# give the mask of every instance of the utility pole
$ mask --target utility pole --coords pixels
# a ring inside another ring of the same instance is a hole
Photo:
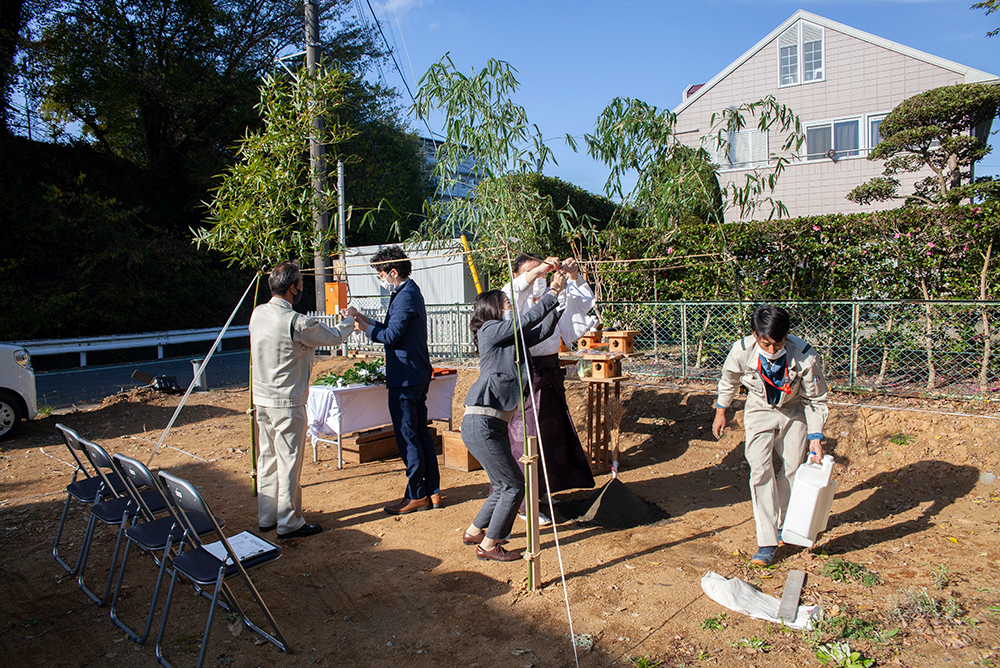
[[[325,312],[326,283],[329,255],[329,245],[326,237],[329,226],[329,213],[323,204],[325,191],[326,171],[325,146],[320,142],[325,125],[322,115],[317,113],[313,120],[313,132],[310,138],[310,164],[314,197],[317,206],[314,215],[314,229],[317,236],[325,240],[314,256],[316,311]],[[319,8],[313,0],[304,0],[306,51],[306,63],[310,76],[315,76],[318,71],[320,52]],[[318,102],[313,100],[314,107],[319,108]]]

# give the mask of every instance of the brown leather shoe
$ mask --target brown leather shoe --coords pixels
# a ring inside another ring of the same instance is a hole
[[[487,551],[478,546],[476,551],[478,560],[491,560],[503,562],[517,561],[521,559],[521,552],[508,551],[498,544],[492,549]]]
[[[482,531],[477,534],[471,534],[466,531],[463,535],[462,541],[464,545],[477,545],[483,541],[486,537],[486,532]]]
[[[431,494],[430,497],[431,504],[433,509],[439,509],[443,507],[443,506],[440,494]]]
[[[400,503],[391,505],[385,507],[384,511],[391,515],[401,515],[424,510],[429,510],[432,508],[430,500],[426,497],[419,499],[409,499],[404,497]]]
[[[467,532],[463,532],[463,545],[479,545],[486,537],[486,531],[484,530],[477,534],[474,535]],[[500,540],[497,544],[503,545],[507,543],[507,540]]]

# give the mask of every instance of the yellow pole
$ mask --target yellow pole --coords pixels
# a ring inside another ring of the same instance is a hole
[[[481,294],[483,290],[478,274],[471,255],[471,247],[465,235],[464,234],[460,236],[464,250],[467,255],[467,259],[472,276],[477,290],[477,294]]]

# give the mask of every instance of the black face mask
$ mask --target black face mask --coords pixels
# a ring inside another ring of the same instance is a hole
[[[293,296],[292,303],[293,305],[297,305],[301,300],[303,295],[303,291],[301,289],[295,288],[299,291]]]

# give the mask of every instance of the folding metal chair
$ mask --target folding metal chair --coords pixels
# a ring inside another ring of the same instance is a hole
[[[139,512],[139,506],[125,493],[116,493],[111,499],[97,501],[91,508],[91,515],[85,532],[78,565],[77,577],[79,586],[90,599],[99,606],[103,606],[109,599],[115,566],[127,522]],[[94,532],[97,522],[110,526],[118,526],[118,532],[104,593],[100,598],[86,586],[84,578]],[[104,489],[115,490],[111,480],[116,480],[124,491],[125,486],[115,467],[111,458],[102,447],[83,438],[79,438],[87,457],[102,480]],[[159,490],[148,490],[140,493],[153,513],[162,512],[166,505]]]
[[[259,539],[267,548],[262,552],[240,559],[223,533],[207,503],[192,484],[161,470],[159,476],[164,485],[171,510],[185,529],[179,552],[172,560],[173,573],[164,608],[155,648],[158,661],[168,668],[173,668],[162,653],[162,643],[174,589],[179,575],[200,587],[214,586],[210,610],[203,634],[203,640],[196,668],[202,667],[208,645],[212,623],[217,605],[227,604],[226,608],[239,614],[246,626],[283,652],[289,652],[289,647],[274,619],[246,571],[272,562],[280,556],[282,548],[267,541]],[[265,617],[274,633],[270,634],[251,622],[226,583],[227,578],[240,576]],[[197,528],[192,520],[196,513],[210,520],[215,534],[226,556],[222,559],[209,552],[198,536]]]
[[[85,464],[87,457],[78,434],[73,430],[61,424],[56,424],[56,428],[61,434],[76,465],[71,482],[66,488],[67,496],[53,546],[52,554],[56,561],[72,576],[77,574],[82,553],[82,545],[75,564],[71,566],[59,554],[58,550],[71,502],[75,501],[92,506],[97,501],[114,495],[123,491],[124,486],[119,478],[111,478],[112,489],[103,488],[104,481],[99,475],[90,473],[94,466]]]
[[[157,602],[164,575],[168,570],[167,565],[172,547],[180,544],[185,530],[173,513],[157,518],[157,512],[151,508],[142,492],[147,490],[150,496],[157,494],[163,510],[168,510],[168,504],[163,496],[162,489],[155,475],[143,463],[116,452],[112,458],[125,484],[127,494],[138,507],[139,512],[132,524],[125,532],[126,543],[117,581],[111,601],[110,614],[114,623],[125,632],[137,643],[143,643],[149,636]],[[151,600],[143,633],[139,635],[125,624],[119,617],[117,607],[132,544],[151,556],[158,567],[158,573]],[[199,513],[191,513],[191,519],[199,536],[215,531],[211,521]]]

